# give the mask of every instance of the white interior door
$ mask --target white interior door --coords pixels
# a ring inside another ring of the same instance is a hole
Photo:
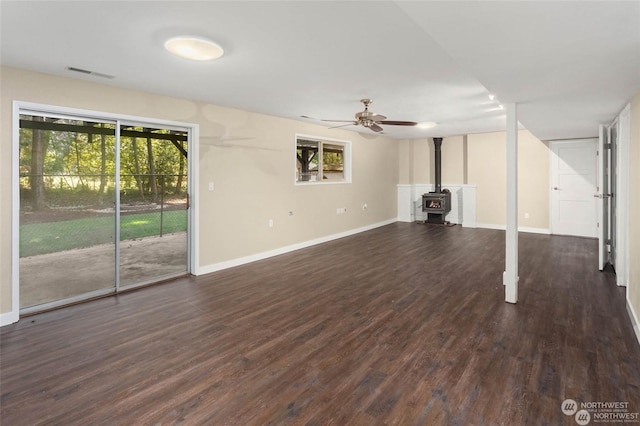
[[[551,141],[551,230],[553,234],[579,236],[597,238],[597,198],[593,196],[597,194],[596,188],[597,178],[597,164],[596,157],[597,139],[586,139],[582,140],[560,141]]]

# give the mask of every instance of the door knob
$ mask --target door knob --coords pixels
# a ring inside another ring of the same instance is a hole
[[[556,186],[557,187],[553,187],[553,190],[558,190],[560,189]]]

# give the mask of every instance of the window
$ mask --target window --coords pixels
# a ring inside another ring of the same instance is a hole
[[[296,183],[325,183],[350,182],[350,142],[302,135],[296,135]]]

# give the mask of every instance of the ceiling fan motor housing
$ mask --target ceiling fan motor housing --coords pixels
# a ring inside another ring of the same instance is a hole
[[[370,99],[366,98],[361,100],[365,107],[363,111],[355,113],[355,121],[345,120],[321,120],[324,121],[329,121],[346,122],[352,125],[361,125],[377,133],[384,131],[380,124],[411,126],[415,126],[417,122],[391,120],[387,121],[387,117],[382,115],[371,112],[368,109],[369,104],[373,101]],[[334,126],[337,127],[344,127],[342,126]]]

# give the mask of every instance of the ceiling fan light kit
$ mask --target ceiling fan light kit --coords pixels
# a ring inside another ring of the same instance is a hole
[[[382,132],[384,130],[380,125],[412,126],[416,126],[419,124],[413,121],[409,121],[387,120],[387,117],[383,115],[374,113],[368,110],[369,105],[373,102],[371,99],[366,98],[359,100],[364,104],[365,108],[364,110],[355,114],[355,120],[330,120],[324,119],[321,121],[334,122],[338,122],[349,123],[344,125],[335,126],[332,128],[353,125],[360,125],[378,133]]]

